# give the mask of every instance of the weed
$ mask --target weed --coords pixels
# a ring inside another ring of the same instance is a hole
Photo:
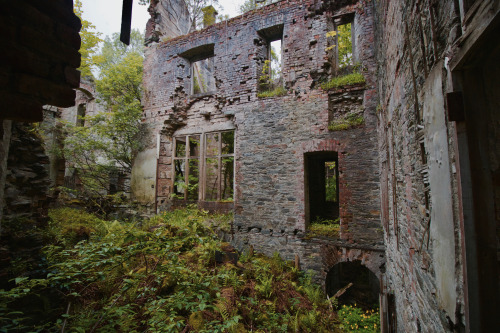
[[[362,73],[358,72],[354,72],[349,74],[332,78],[330,81],[321,84],[321,88],[324,90],[336,89],[341,87],[359,84],[364,84],[366,81]]]
[[[277,87],[272,90],[267,90],[259,92],[257,95],[258,98],[266,98],[275,97],[284,96],[287,94],[287,90],[283,87],[279,86],[280,87]]]
[[[345,130],[362,125],[363,123],[364,125],[364,118],[362,113],[349,113],[338,119],[332,120],[327,128],[331,131],[340,131]]]

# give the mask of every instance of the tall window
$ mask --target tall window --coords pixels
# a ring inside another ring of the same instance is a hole
[[[263,60],[263,61],[259,78],[259,89],[261,92],[266,91],[271,91],[283,85],[282,72],[283,63],[282,60],[283,25],[281,24],[257,31],[261,38],[262,44],[260,44],[262,47],[259,52]]]
[[[198,200],[199,194],[199,175],[200,153],[200,135],[189,135],[191,136],[177,137],[175,139],[174,166],[175,171],[174,186],[174,197],[178,199],[191,200]]]
[[[173,194],[176,199],[195,201],[199,200],[206,201],[233,201],[234,193],[234,131],[211,132],[210,133],[175,137],[174,162],[174,189]]]

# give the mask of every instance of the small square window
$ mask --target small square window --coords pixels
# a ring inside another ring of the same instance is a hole
[[[191,94],[198,94],[211,93],[216,91],[214,65],[214,57],[210,57],[205,59],[197,61],[192,63],[191,68]]]

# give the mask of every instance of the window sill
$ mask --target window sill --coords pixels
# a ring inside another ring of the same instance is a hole
[[[211,91],[213,92],[210,92],[194,94],[189,95],[189,99],[194,100],[194,99],[198,99],[206,97],[210,97],[216,94],[216,91]]]

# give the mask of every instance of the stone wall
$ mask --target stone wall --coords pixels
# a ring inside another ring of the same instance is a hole
[[[456,114],[463,101],[459,101],[458,107],[449,104],[450,93],[455,91],[456,71],[450,64],[463,60],[464,46],[478,42],[480,33],[493,27],[486,28],[498,11],[498,1],[477,1],[466,17],[462,6],[465,1],[380,1],[377,7],[377,57],[379,61],[378,74],[380,103],[379,114],[379,157],[381,172],[382,221],[384,225],[387,263],[388,291],[394,293],[398,332],[460,332],[466,329],[471,332],[486,332],[496,319],[486,318],[490,307],[498,309],[496,300],[481,309],[481,302],[476,299],[480,291],[474,274],[476,262],[472,247],[465,247],[466,240],[475,238],[473,230],[466,231],[464,217],[472,218],[466,208],[472,197],[466,193],[468,175],[463,163],[469,155],[459,134],[464,125]],[[498,281],[498,273],[484,266],[481,273],[491,286],[494,280]],[[479,224],[490,225],[490,235],[496,231],[494,219],[483,218]],[[487,251],[491,257],[497,250],[498,245]],[[492,286],[489,293],[498,294],[497,286]],[[487,85],[493,82],[482,78]],[[468,267],[464,256],[467,252]],[[489,267],[496,264],[490,260]],[[485,311],[483,317],[479,313]]]
[[[7,287],[9,280],[20,274],[28,276],[36,276],[43,267],[39,251],[43,245],[41,231],[46,225],[48,218],[48,206],[51,200],[48,194],[50,179],[46,168],[49,163],[49,159],[45,154],[41,137],[31,124],[13,123],[10,138],[4,194],[5,205],[3,209],[2,230],[0,242],[0,281],[3,287]]]
[[[152,0],[148,9],[151,17],[148,21],[146,28],[146,37],[145,35],[146,44],[167,40],[179,36],[187,34],[191,28],[191,22],[188,10],[184,1],[180,0]]]
[[[278,251],[283,258],[290,260],[298,255],[305,269],[313,269],[319,282],[323,283],[327,273],[337,262],[359,259],[380,278],[384,261],[383,231],[380,222],[380,214],[376,118],[377,95],[375,73],[376,66],[374,48],[373,4],[368,1],[352,1],[339,8],[332,8],[329,3],[311,1],[281,1],[196,32],[148,47],[144,67],[145,96],[144,101],[144,117],[154,133],[149,151],[143,154],[151,159],[158,152],[158,170],[156,184],[152,182],[137,193],[150,201],[157,197],[158,206],[164,209],[172,206],[173,172],[172,156],[174,136],[205,133],[235,129],[235,216],[233,242],[241,249],[251,245],[258,251],[268,254]],[[339,167],[340,235],[332,239],[311,239],[307,235],[310,222],[305,171],[306,154],[332,152],[337,154]],[[356,57],[367,83],[356,87],[325,91],[320,88],[320,82],[327,79],[335,66],[326,49],[329,44],[325,34],[332,29],[334,16],[353,17]],[[259,98],[257,94],[268,41],[278,38],[283,37],[283,79],[287,94],[281,97]],[[190,65],[198,55],[214,55],[216,92],[202,95],[191,95]],[[328,131],[328,123],[348,112],[360,112],[364,120],[363,124],[340,131]],[[338,113],[332,112],[337,104]]]

